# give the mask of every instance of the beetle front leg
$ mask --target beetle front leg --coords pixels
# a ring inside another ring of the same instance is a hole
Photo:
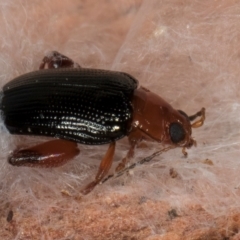
[[[96,176],[94,181],[93,181],[86,186],[86,187],[80,192],[85,195],[92,191],[94,187],[102,181],[107,174],[109,170],[111,167],[115,150],[115,142],[111,142],[113,143],[110,143],[109,147],[104,157],[101,162]]]
[[[50,69],[67,68],[81,68],[81,66],[77,63],[76,63],[71,59],[64,55],[56,51],[51,51],[44,57],[39,67],[40,71],[42,69]]]
[[[77,146],[77,143],[59,139],[50,141],[25,149],[16,150],[9,156],[8,161],[11,165],[18,166],[41,167],[46,167],[44,168],[52,167],[56,167],[60,166],[64,164],[68,161],[72,159],[79,154],[80,151]]]

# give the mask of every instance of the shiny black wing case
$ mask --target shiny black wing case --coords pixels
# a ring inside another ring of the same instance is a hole
[[[65,139],[85,144],[102,144],[111,142],[126,136],[128,132],[133,110],[131,102],[134,90],[137,88],[138,82],[132,77],[126,73],[94,69],[85,69],[54,69],[35,71],[18,77],[6,84],[3,88],[1,103],[2,118],[9,132],[13,134],[36,135],[42,135]]]

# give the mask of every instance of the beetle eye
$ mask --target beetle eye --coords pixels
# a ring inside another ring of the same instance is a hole
[[[169,130],[170,135],[171,139],[172,142],[174,143],[178,143],[182,141],[185,137],[185,132],[182,125],[178,123],[174,122],[176,123],[171,123]]]

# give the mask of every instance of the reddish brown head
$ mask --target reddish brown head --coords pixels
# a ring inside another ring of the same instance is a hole
[[[157,95],[142,87],[141,87],[135,91],[133,101],[133,105],[134,109],[132,125],[132,131],[129,135],[130,141],[137,141],[142,139],[155,141],[160,142],[164,144],[173,145],[185,148],[189,148],[196,143],[191,136],[193,127],[198,127],[202,125],[204,121],[205,117],[205,109],[203,109],[199,112],[192,116],[188,116],[187,114],[180,110],[176,110],[169,104]],[[192,124],[190,122],[198,117],[202,117],[199,120]]]
[[[170,106],[166,107],[167,106],[161,106],[160,109],[160,115],[165,117],[161,118],[163,126],[162,132],[163,138],[162,137],[162,142],[168,144],[172,144],[177,145],[181,147],[190,147],[192,146],[194,141],[193,140],[191,136],[192,132],[191,124],[187,116],[181,111],[181,112],[174,109]]]

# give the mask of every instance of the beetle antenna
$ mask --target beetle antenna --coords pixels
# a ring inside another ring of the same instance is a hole
[[[101,184],[114,177],[115,178],[117,178],[121,176],[126,172],[130,172],[128,171],[134,168],[138,165],[145,164],[143,163],[149,162],[154,158],[157,156],[158,156],[164,152],[165,152],[171,149],[176,148],[176,146],[169,146],[169,147],[162,149],[145,158],[142,159],[135,163],[134,163],[118,172],[115,174],[108,175],[101,183]]]
[[[205,108],[202,108],[200,111],[195,114],[191,116],[189,116],[189,120],[192,121],[196,119],[197,117],[201,117],[200,119],[193,123],[192,122],[192,126],[191,124],[192,128],[197,128],[202,126],[205,120]]]

